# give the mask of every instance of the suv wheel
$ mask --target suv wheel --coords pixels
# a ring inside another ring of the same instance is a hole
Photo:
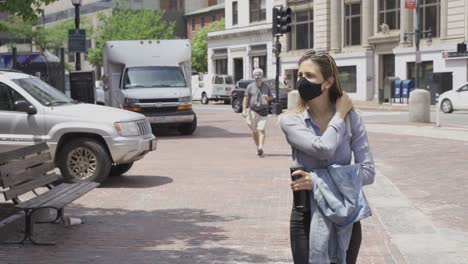
[[[203,93],[202,95],[201,102],[203,104],[208,104],[209,102],[209,100],[206,94],[207,93]]]
[[[114,177],[120,176],[129,171],[132,167],[134,163],[132,161],[131,163],[123,164],[113,164],[111,168],[109,176]]]
[[[242,107],[241,100],[238,98],[234,98],[232,102],[232,107],[235,113],[241,113],[242,111]]]
[[[76,183],[77,182],[87,182],[91,181],[98,182],[102,182],[106,179],[110,172],[112,162],[109,154],[104,146],[97,140],[90,138],[80,138],[67,142],[65,144],[58,154],[58,166],[64,179],[68,182]]]
[[[178,131],[183,135],[191,135],[195,132],[197,125],[197,119],[195,114],[193,122],[191,123],[189,123],[183,124],[178,127]]]

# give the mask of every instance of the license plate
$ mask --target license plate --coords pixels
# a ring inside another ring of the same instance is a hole
[[[157,140],[155,139],[151,140],[149,143],[149,147],[150,151],[152,151],[156,150],[157,146]]]

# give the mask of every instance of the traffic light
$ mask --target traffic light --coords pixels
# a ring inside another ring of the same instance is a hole
[[[290,27],[291,19],[291,9],[286,7],[274,7],[273,10],[273,27],[272,29],[273,35],[284,34],[291,32],[291,25]]]

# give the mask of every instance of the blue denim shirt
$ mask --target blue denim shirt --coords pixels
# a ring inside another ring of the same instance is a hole
[[[371,211],[364,193],[362,189],[362,168],[360,164],[341,166],[335,165],[331,166],[326,169],[317,169],[312,172],[313,192],[313,196],[311,196],[311,222],[310,229],[311,238],[309,241],[309,263],[329,263],[346,264],[346,253],[348,249],[353,227],[353,223],[370,216]]]

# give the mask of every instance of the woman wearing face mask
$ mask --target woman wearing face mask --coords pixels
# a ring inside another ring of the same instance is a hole
[[[319,54],[314,51],[308,51],[299,61],[299,66],[297,86],[300,97],[296,108],[284,114],[281,118],[280,124],[288,142],[291,146],[293,162],[306,169],[296,171],[291,175],[301,177],[297,180],[292,182],[291,187],[292,191],[312,190],[312,176],[311,172],[315,169],[322,169],[332,165],[350,165],[352,154],[354,154],[354,163],[361,165],[362,185],[371,184],[374,180],[375,171],[373,159],[369,146],[366,131],[362,119],[353,109],[352,101],[347,94],[342,91],[338,76],[337,67],[332,57],[326,53]],[[290,223],[290,237],[294,263],[309,264],[309,243],[320,230],[310,230],[311,222],[310,206],[304,209],[297,209],[293,206]],[[350,242],[346,252],[346,264],[356,263],[361,241],[361,226],[359,221],[353,224]],[[351,140],[348,133],[346,118],[349,118],[352,134]]]

